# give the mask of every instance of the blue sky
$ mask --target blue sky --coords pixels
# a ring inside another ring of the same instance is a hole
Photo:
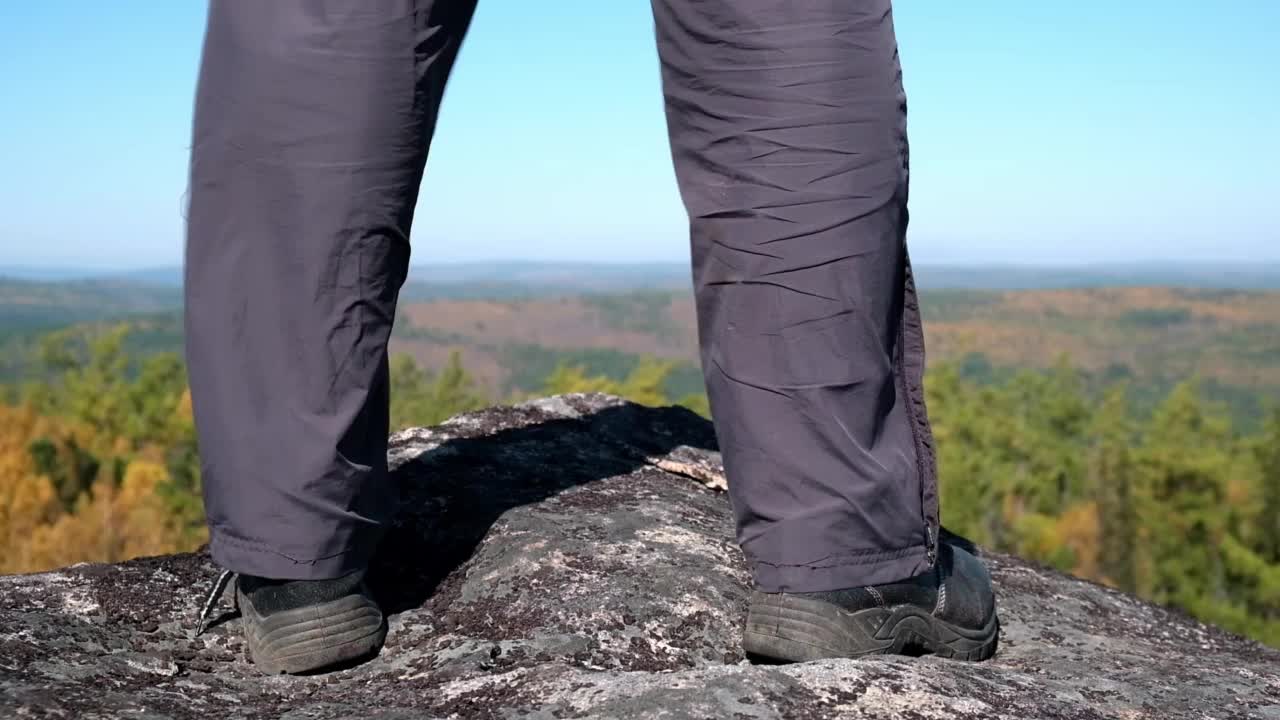
[[[913,173],[911,243],[917,262],[1073,263],[1147,260],[1280,260],[1280,54],[1273,35],[1280,24],[1280,3],[1267,0],[1129,2],[995,0],[973,3],[913,0],[897,3],[896,19],[910,109]],[[667,151],[649,6],[645,0],[483,0],[446,97],[414,230],[414,262],[510,259],[640,261],[687,259],[686,226]],[[182,256],[182,208],[193,93],[206,5],[195,0],[44,0],[0,5],[0,265],[70,265],[111,269],[176,264]]]

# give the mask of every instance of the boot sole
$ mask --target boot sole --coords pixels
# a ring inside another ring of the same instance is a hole
[[[923,609],[908,605],[851,612],[829,603],[793,595],[754,592],[742,643],[749,658],[777,662],[799,662],[832,658],[853,658],[870,655],[931,653],[946,658],[975,661],[986,660],[994,655],[998,646],[999,622],[994,612],[982,628],[972,629],[959,627],[935,617]]]
[[[264,617],[255,610],[245,595],[239,593],[238,600],[242,613],[248,652],[252,661],[266,674],[296,674],[310,672],[363,658],[376,652],[384,644],[387,628],[382,612],[372,600],[362,595],[352,595],[329,602],[276,613]]]

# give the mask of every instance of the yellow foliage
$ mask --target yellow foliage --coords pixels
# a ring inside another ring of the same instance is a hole
[[[61,510],[52,487],[46,479],[36,473],[27,445],[32,432],[39,424],[40,419],[29,408],[0,405],[0,541],[4,551],[0,555],[0,573],[20,572],[40,565],[31,556],[29,541],[38,528],[52,522]]]
[[[0,404],[0,549],[0,573],[30,572],[81,562],[110,562],[192,548],[192,538],[178,525],[172,511],[157,490],[170,479],[160,449],[148,446],[128,457],[122,453],[109,459],[127,461],[118,486],[109,472],[100,469],[90,491],[80,494],[70,512],[63,508],[51,479],[39,473],[30,449],[34,441],[46,439],[73,440],[82,447],[118,452],[128,450],[118,438],[97,438],[84,427],[41,416],[26,406],[14,407]]]
[[[1099,579],[1098,561],[1101,539],[1101,529],[1097,503],[1091,500],[1070,505],[1057,517],[1054,528],[1054,534],[1060,543],[1071,550],[1075,562],[1071,573],[1086,578]]]
[[[172,552],[184,545],[181,530],[173,525],[173,514],[156,492],[159,485],[168,480],[168,473],[162,465],[146,460],[135,460],[128,465],[119,488],[109,482],[96,483],[91,493],[82,496],[74,513],[63,514],[51,525],[39,527],[29,542],[28,557],[34,567],[44,568],[61,566],[77,562],[113,562],[134,557]]]
[[[183,431],[194,431],[194,416],[191,393],[189,388],[185,388],[175,407],[172,422],[175,427]]]

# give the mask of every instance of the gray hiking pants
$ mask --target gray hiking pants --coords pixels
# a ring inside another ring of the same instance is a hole
[[[889,0],[653,0],[669,133],[678,183],[689,215],[701,358],[743,550],[762,591],[811,591],[898,580],[926,569],[938,518],[933,451],[921,387],[925,348],[905,246],[908,173],[905,103]],[[410,256],[409,236],[419,186],[445,85],[476,0],[212,0],[196,100],[185,279],[187,351],[213,557],[226,568],[258,576],[306,579],[334,577],[367,565],[398,495],[387,478],[388,339]]]

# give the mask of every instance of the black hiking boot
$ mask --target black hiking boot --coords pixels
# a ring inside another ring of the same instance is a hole
[[[744,634],[744,650],[750,658],[767,662],[792,662],[882,654],[936,654],[942,657],[964,660],[986,660],[996,653],[999,626],[990,576],[983,563],[963,546],[944,541],[938,544],[938,560],[933,569],[916,577],[894,583],[832,591],[804,593],[753,593]]]
[[[280,581],[241,575],[237,576],[236,601],[241,613],[244,634],[251,660],[266,674],[305,673],[331,668],[370,656],[380,650],[388,630],[384,616],[363,581],[363,570],[336,579]]]

